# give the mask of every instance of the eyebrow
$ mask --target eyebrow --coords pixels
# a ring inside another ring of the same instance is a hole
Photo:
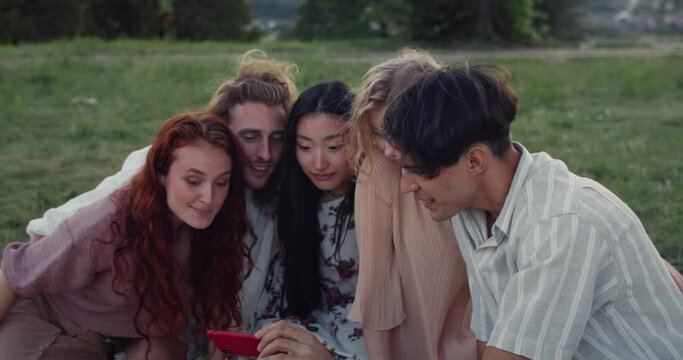
[[[260,133],[260,131],[256,129],[243,129],[237,132],[238,135],[251,134],[253,133],[256,134]]]
[[[203,175],[205,175],[207,174],[202,171],[194,168],[191,168],[187,170],[186,173],[191,173]],[[223,173],[218,175],[218,176],[222,176],[231,175],[231,170],[228,170]]]
[[[343,137],[343,134],[339,133],[335,133],[337,134],[333,134],[325,136],[323,139],[325,141],[331,140]],[[303,135],[299,135],[297,134],[296,138],[309,141],[313,141],[313,139]]]
[[[240,136],[245,135],[260,135],[262,134],[262,130],[258,129],[254,129],[248,128],[247,129],[243,129],[237,132],[236,135]],[[283,130],[276,130],[278,131],[273,131],[270,135],[270,136],[275,135],[283,135],[285,131]]]

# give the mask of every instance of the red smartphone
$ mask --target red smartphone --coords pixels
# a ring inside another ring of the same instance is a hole
[[[219,350],[235,355],[242,356],[257,357],[259,353],[256,348],[261,340],[257,338],[252,334],[228,331],[211,330],[207,330],[207,336]]]

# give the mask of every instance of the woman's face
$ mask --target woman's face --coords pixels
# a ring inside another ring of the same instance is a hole
[[[161,177],[161,183],[166,189],[167,203],[172,215],[172,223],[175,229],[182,224],[186,224],[195,229],[203,229],[208,227],[221,208],[228,194],[232,165],[232,158],[222,149],[201,140],[192,142],[185,146],[175,150],[168,174]]]
[[[387,105],[381,105],[369,111],[368,115],[370,123],[370,128],[374,146],[376,150],[383,154],[387,157],[395,161],[400,161],[400,154],[385,138],[382,131],[382,125]]]
[[[322,200],[329,200],[340,197],[345,194],[351,180],[351,169],[348,154],[344,144],[343,131],[345,120],[339,116],[325,113],[316,113],[303,116],[299,121],[296,131],[296,158],[303,171],[318,189],[324,192]]]

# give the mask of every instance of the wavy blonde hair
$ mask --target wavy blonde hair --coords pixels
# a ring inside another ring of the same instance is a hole
[[[229,114],[235,105],[249,101],[260,102],[270,106],[282,105],[288,115],[298,94],[293,78],[298,69],[295,65],[285,62],[269,60],[266,53],[261,50],[255,49],[247,52],[239,59],[237,73],[235,77],[222,83],[215,92],[206,109],[229,121]]]
[[[438,62],[434,57],[424,51],[406,48],[400,51],[397,56],[374,66],[366,72],[361,81],[348,128],[349,140],[349,152],[351,156],[351,163],[357,174],[361,164],[366,158],[370,161],[369,154],[372,148],[373,142],[369,116],[369,112],[382,106],[391,104],[397,98],[409,87],[424,77],[435,72],[444,67],[442,63]]]

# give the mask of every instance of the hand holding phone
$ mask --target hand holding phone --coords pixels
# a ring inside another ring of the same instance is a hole
[[[228,331],[212,330],[207,330],[207,336],[220,351],[227,351],[234,355],[243,356],[256,357],[260,354],[257,348],[260,340],[252,334]]]

